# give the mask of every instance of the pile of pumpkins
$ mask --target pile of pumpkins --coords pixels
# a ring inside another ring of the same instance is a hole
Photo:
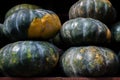
[[[116,23],[117,12],[109,0],[80,0],[70,6],[69,15],[69,20],[68,20],[62,24],[58,15],[54,12],[50,10],[44,9],[36,5],[30,4],[20,4],[13,7],[6,13],[4,23],[0,25],[0,32],[1,42],[7,42],[1,47],[0,52],[0,73],[4,75],[4,76],[17,77],[24,77],[43,76],[47,77],[47,75],[51,73],[58,65],[60,66],[58,72],[61,71],[67,76],[72,77],[88,76],[92,77],[107,76],[112,76],[119,73],[120,61],[119,62],[120,57],[119,56],[120,54],[109,48],[110,44],[116,42],[114,43],[120,42],[120,35],[119,37],[120,31],[120,23]]]

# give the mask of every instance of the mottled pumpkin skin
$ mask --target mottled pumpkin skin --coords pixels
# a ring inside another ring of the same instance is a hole
[[[101,22],[108,24],[106,23],[110,24],[115,21],[116,17],[116,12],[115,8],[114,8],[109,0],[80,0],[78,1],[71,6],[69,12],[69,17],[70,19],[78,17],[89,17],[100,20],[101,21],[103,21]]]
[[[16,5],[11,8],[7,11],[5,15],[5,19],[12,14],[17,11],[21,9],[39,9],[40,7],[36,5],[32,4],[19,4],[17,5]]]
[[[106,25],[99,21],[91,18],[75,18],[77,19],[72,19],[65,22],[62,26],[60,30],[60,33],[62,38],[65,43],[70,44],[76,45],[87,44],[96,44],[110,42],[111,38],[111,33],[109,29]]]
[[[50,43],[41,41],[42,42],[36,41],[17,41],[19,42],[12,43],[7,45],[0,50],[0,71],[1,69],[3,73],[8,76],[13,76],[20,77],[18,76],[28,77],[37,75],[41,76],[46,75],[52,71],[56,66],[57,63],[59,59],[59,53],[58,48],[51,44]]]
[[[80,47],[72,47],[65,51],[61,58],[61,63],[63,70],[67,76],[73,77],[86,76],[97,76],[95,77],[101,76],[105,76],[107,73],[107,75],[111,74],[110,75],[117,73],[118,67],[118,63],[119,63],[117,55],[112,51],[110,49],[101,47],[91,46],[84,46]]]
[[[114,42],[120,42],[120,22],[116,23],[112,26],[111,30],[113,43]]]
[[[47,39],[52,37],[55,36],[60,29],[61,27],[61,23],[59,17],[52,11],[43,9],[29,10],[25,9],[23,10],[24,9],[20,10],[10,16],[4,21],[4,25],[5,25],[4,29],[3,29],[6,36],[7,36],[12,40],[18,40],[33,39]]]

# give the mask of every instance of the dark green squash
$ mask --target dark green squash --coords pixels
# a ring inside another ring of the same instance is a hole
[[[57,35],[56,34],[53,38],[52,37],[49,41],[58,47],[64,50],[65,50],[70,46],[68,45],[63,41],[61,37],[60,32],[58,32]]]
[[[7,11],[5,15],[5,19],[12,14],[17,11],[21,9],[39,9],[41,7],[37,6],[38,5],[23,3],[25,4],[18,4],[14,6]]]
[[[114,26],[113,24],[111,29],[112,37],[113,42],[120,42],[120,22],[115,23]]]
[[[98,44],[105,43],[105,44],[110,42],[111,40],[111,32],[107,26],[103,23],[97,20],[90,18],[75,18],[77,19],[72,19],[65,22],[62,26],[60,30],[60,33],[62,38],[65,43],[73,45],[89,44]]]
[[[28,77],[37,75],[38,76],[44,76],[50,73],[56,66],[58,62],[59,58],[59,53],[58,48],[51,44],[47,42],[41,41],[42,42],[38,41],[17,41],[19,42],[15,42],[7,45],[0,50],[0,71],[1,69],[3,73],[8,76],[23,77]]]
[[[4,26],[1,22],[0,25],[0,41],[1,39],[2,38],[4,34],[3,33],[3,28]]]
[[[23,9],[21,10],[20,10],[16,12],[10,16],[4,21],[4,25],[5,25],[3,30],[5,35],[9,37],[8,38],[14,41],[19,40],[34,39],[48,39],[56,35],[58,31],[59,31],[61,27],[61,23],[59,17],[52,11],[43,9],[39,9],[31,10]]]
[[[0,41],[4,41],[6,38],[6,36],[5,36],[3,31],[4,25],[3,23],[0,23]]]
[[[104,47],[88,46],[83,46],[79,47],[72,47],[65,51],[61,58],[61,65],[63,69],[63,70],[67,76],[73,77],[88,76],[86,77],[90,76],[88,77],[94,76],[98,77],[103,76],[108,76],[112,75],[113,77],[113,74],[117,74],[119,63],[118,57],[117,56],[113,51],[109,49]]]
[[[3,30],[4,24],[0,23],[0,48],[4,46],[10,42],[6,36],[4,35]]]
[[[116,12],[115,8],[114,8],[109,0],[79,0],[71,6],[69,12],[69,17],[70,19],[78,17],[86,17],[90,18],[88,17],[92,18],[97,19],[103,22],[103,23],[110,24],[114,22],[116,18]]]

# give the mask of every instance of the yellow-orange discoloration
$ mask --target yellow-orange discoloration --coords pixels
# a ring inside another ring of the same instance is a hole
[[[107,31],[106,36],[109,42],[110,42],[111,38],[111,33],[109,29],[107,29]]]
[[[80,49],[80,53],[85,53],[85,49],[83,48],[84,49]]]
[[[108,54],[110,60],[112,60],[116,57],[115,56],[112,52],[109,52],[109,56]]]
[[[51,57],[48,57],[46,58],[46,62],[51,63],[52,64],[52,66],[56,66],[58,62],[59,56],[51,55]],[[53,63],[53,64],[52,63]]]
[[[110,1],[108,0],[103,0],[103,2],[109,4],[111,6],[112,5]]]
[[[49,38],[55,35],[56,35],[56,33],[60,30],[61,26],[61,24],[60,20],[57,15],[53,14],[47,14],[41,18],[35,18],[30,25],[28,32],[29,37],[32,38],[43,38],[44,39]]]
[[[90,49],[88,49],[92,52],[96,52],[98,50],[94,47],[90,47]]]
[[[95,58],[99,58],[101,56],[98,54],[96,54]]]
[[[98,65],[102,64],[100,65],[104,64],[104,60],[102,56],[101,57],[100,55],[96,57],[94,61],[95,64],[100,64]]]
[[[29,28],[28,33],[29,37],[40,37],[41,36],[41,32],[44,30],[44,26],[42,26],[42,24],[41,19],[37,18],[35,18],[32,22]]]

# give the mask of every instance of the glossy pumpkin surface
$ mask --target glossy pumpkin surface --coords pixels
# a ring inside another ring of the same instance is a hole
[[[12,14],[17,11],[21,9],[39,9],[40,7],[36,5],[32,4],[19,4],[17,5],[16,5],[11,8],[7,11],[5,15],[5,19]]]
[[[117,72],[119,63],[117,55],[111,50],[107,48],[102,47],[90,46],[83,46],[81,47],[72,47],[65,51],[61,58],[61,63],[63,70],[67,76],[73,77],[88,76],[105,76],[106,74],[109,75],[109,74],[111,75]]]
[[[117,22],[119,23],[115,23],[112,27],[111,30],[112,36],[112,40],[115,42],[120,42],[120,22]]]
[[[43,9],[29,10],[24,9],[24,10],[22,9],[8,17],[4,22],[5,27],[4,28],[3,30],[6,36],[7,36],[12,40],[18,40],[33,39],[47,39],[52,37],[55,36],[60,29],[61,27],[61,23],[59,17],[52,11]]]
[[[104,23],[108,23],[109,24],[115,21],[116,17],[116,12],[115,8],[114,8],[109,0],[79,0],[71,6],[69,12],[69,17],[70,19],[78,17],[89,17],[100,20],[101,21]]]
[[[3,28],[4,26],[1,22],[0,25],[0,38],[4,37],[3,36]]]
[[[103,23],[97,20],[90,18],[75,18],[77,19],[72,19],[65,22],[62,26],[60,30],[60,33],[62,38],[65,43],[76,45],[85,44],[96,44],[108,42],[107,43],[111,40],[111,32],[107,26]]]
[[[2,70],[2,71],[5,75],[6,76],[10,76],[21,77],[19,76],[28,77],[37,75],[41,76],[46,75],[52,71],[55,67],[56,66],[59,59],[59,53],[58,48],[51,44],[47,42],[39,41],[17,41],[19,42],[15,42],[7,45],[0,50],[0,70]]]
[[[0,48],[1,48],[10,42],[6,36],[4,35],[3,30],[4,24],[0,23]]]

